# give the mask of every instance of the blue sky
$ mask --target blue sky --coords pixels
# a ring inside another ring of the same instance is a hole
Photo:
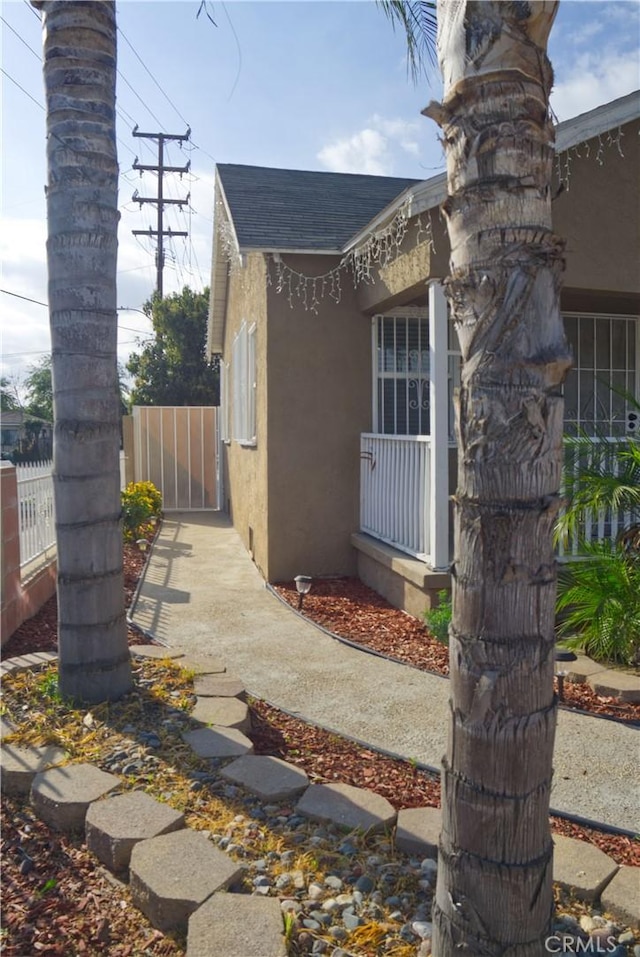
[[[196,1],[120,0],[117,7],[119,28],[118,127],[120,172],[119,305],[139,309],[152,293],[155,280],[154,252],[148,239],[135,240],[130,230],[148,228],[154,215],[151,205],[141,209],[130,200],[134,190],[154,196],[157,180],[148,172],[142,179],[131,168],[136,153],[142,163],[155,163],[155,145],[130,135],[135,122],[142,131],[180,133],[192,128],[192,142],[169,150],[172,165],[192,164],[189,177],[165,177],[165,193],[174,198],[190,196],[190,209],[169,211],[168,226],[190,231],[190,240],[174,239],[164,278],[166,293],[188,285],[200,290],[210,279],[214,162],[231,162],[278,167],[371,173],[426,178],[445,168],[435,125],[419,114],[429,100],[439,98],[441,86],[435,69],[415,87],[407,76],[404,38],[393,29],[374,2],[272,2],[268,0],[206,3],[215,27]],[[1,289],[46,302],[45,143],[41,62],[41,24],[26,0],[6,0],[1,4],[2,60],[2,96]],[[551,104],[561,121],[640,88],[640,3],[636,0],[562,0],[549,47],[557,81]],[[47,308],[1,293],[2,353],[0,373],[20,383],[27,367],[49,350]],[[139,312],[119,312],[121,360],[135,347],[136,333],[148,333],[149,325]]]

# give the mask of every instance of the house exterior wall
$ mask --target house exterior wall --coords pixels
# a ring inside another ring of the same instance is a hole
[[[268,288],[268,337],[267,364],[269,376],[268,415],[269,552],[268,579],[272,581],[290,579],[297,574],[355,574],[356,558],[349,536],[359,526],[359,433],[371,429],[371,323],[360,311],[351,279],[343,276],[341,301],[337,303],[327,295],[320,302],[317,314],[305,310],[296,298],[291,309],[285,292],[278,293],[274,284]],[[286,265],[308,276],[328,271],[337,261],[329,258],[300,256],[283,256]]]
[[[268,396],[267,373],[267,312],[265,259],[261,253],[251,253],[247,255],[245,267],[240,270],[232,270],[229,281],[223,357],[224,361],[230,362],[233,341],[244,321],[256,324],[256,445],[250,447],[241,445],[232,438],[223,445],[222,462],[224,498],[222,505],[232,518],[234,526],[264,577],[268,577],[268,536],[269,520],[267,450],[269,442],[267,408]]]

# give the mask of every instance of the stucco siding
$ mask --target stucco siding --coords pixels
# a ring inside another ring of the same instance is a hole
[[[256,325],[256,444],[252,447],[243,446],[233,438],[223,445],[223,467],[224,509],[229,511],[236,529],[263,575],[267,575],[268,559],[268,532],[267,457],[268,435],[267,406],[268,397],[266,353],[267,346],[266,277],[264,256],[260,253],[250,253],[242,270],[234,268],[229,279],[229,290],[225,328],[223,361],[230,362],[233,342],[243,322]],[[229,389],[229,401],[232,402],[232,389]]]
[[[352,282],[347,276],[342,283],[342,298],[338,304],[327,295],[321,300],[317,314],[306,310],[295,297],[292,310],[285,293],[278,294],[274,285],[268,289],[269,449],[269,546],[268,579],[274,581],[291,578],[297,574],[335,574],[356,573],[356,560],[349,538],[359,524],[359,435],[371,427],[371,321],[359,312]],[[286,264],[310,276],[330,268],[336,261],[300,256],[286,256]]]

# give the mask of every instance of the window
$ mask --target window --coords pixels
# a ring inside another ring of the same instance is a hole
[[[230,416],[229,390],[230,368],[229,363],[220,362],[220,436],[222,441],[228,443],[231,439]]]
[[[628,404],[620,393],[637,394],[638,381],[637,344],[637,317],[624,316],[588,315],[569,314],[564,317],[565,330],[574,359],[574,366],[568,373],[564,388],[565,406],[565,429],[570,435],[582,430],[590,435],[604,434],[610,437],[625,435]]]
[[[233,398],[233,439],[241,444],[252,445],[256,443],[256,352],[255,345],[256,327],[254,323],[250,328],[244,321],[233,343],[231,371]]]
[[[378,316],[374,325],[375,343],[375,381],[374,430],[384,434],[407,435],[428,435],[430,431],[429,351],[428,321],[425,314],[416,310],[408,314],[399,314],[392,316]]]

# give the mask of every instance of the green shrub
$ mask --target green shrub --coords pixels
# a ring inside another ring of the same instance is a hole
[[[452,614],[452,600],[451,595],[448,590],[444,589],[437,592],[438,602],[437,606],[428,610],[424,614],[425,624],[432,635],[443,644],[448,645],[448,632]]]
[[[611,541],[582,543],[580,559],[562,566],[559,573],[557,609],[560,613],[559,634],[568,636],[562,644],[573,650],[582,651],[598,661],[615,661],[627,665],[636,663],[640,654],[640,556]]]
[[[134,483],[129,483],[126,488],[121,494],[124,539],[129,542],[137,540],[150,532],[152,524],[151,520],[160,516],[162,507],[162,496],[158,489],[149,481]]]

